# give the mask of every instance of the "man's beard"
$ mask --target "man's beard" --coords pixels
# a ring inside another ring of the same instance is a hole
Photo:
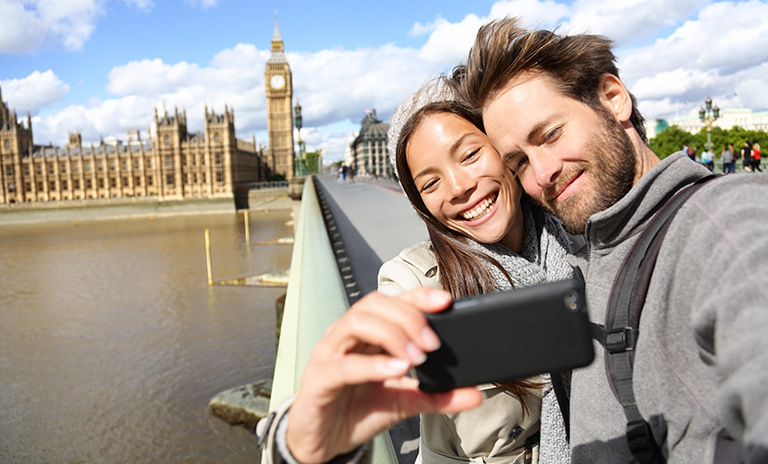
[[[538,202],[549,212],[559,218],[567,231],[573,234],[583,234],[589,218],[594,214],[610,207],[626,195],[633,186],[636,170],[636,159],[634,147],[626,132],[617,120],[601,108],[596,111],[601,121],[598,131],[591,136],[589,143],[590,152],[588,160],[568,165],[559,176],[562,182],[567,182],[580,172],[584,180],[591,180],[591,183],[583,183],[580,190],[574,193],[564,201],[557,203],[549,199],[562,188],[562,183],[545,190]]]

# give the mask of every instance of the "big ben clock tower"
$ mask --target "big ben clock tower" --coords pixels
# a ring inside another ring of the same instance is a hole
[[[294,169],[294,146],[292,116],[292,74],[284,53],[283,41],[279,32],[276,15],[274,32],[271,41],[271,55],[266,65],[265,74],[265,81],[267,112],[267,126],[269,138],[269,167],[274,174],[282,174],[287,178],[293,177]]]

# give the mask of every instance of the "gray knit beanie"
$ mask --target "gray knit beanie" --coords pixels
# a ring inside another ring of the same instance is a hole
[[[400,134],[404,126],[412,116],[425,106],[431,103],[445,101],[454,101],[456,97],[454,92],[450,85],[447,84],[445,76],[441,75],[428,81],[419,89],[408,97],[395,111],[390,121],[387,146],[389,153],[389,159],[395,174],[399,176],[397,172],[396,152]]]

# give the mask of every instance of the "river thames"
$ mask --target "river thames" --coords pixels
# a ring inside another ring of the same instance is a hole
[[[254,434],[241,426],[231,426],[211,414],[207,402],[220,391],[272,376],[275,350],[275,302],[286,290],[279,287],[207,286],[204,228],[210,229],[214,281],[287,271],[292,247],[283,245],[245,245],[243,215],[232,212],[185,216],[85,221],[0,226],[0,444],[0,463],[256,463],[259,457]],[[293,236],[290,210],[250,212],[250,238],[253,243]]]

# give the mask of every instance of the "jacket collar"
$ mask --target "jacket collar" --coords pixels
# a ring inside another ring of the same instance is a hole
[[[622,199],[607,209],[592,215],[587,225],[585,235],[594,249],[610,248],[640,232],[647,222],[670,197],[683,187],[711,173],[705,166],[693,162],[684,152],[676,152],[663,160],[647,172]]]

